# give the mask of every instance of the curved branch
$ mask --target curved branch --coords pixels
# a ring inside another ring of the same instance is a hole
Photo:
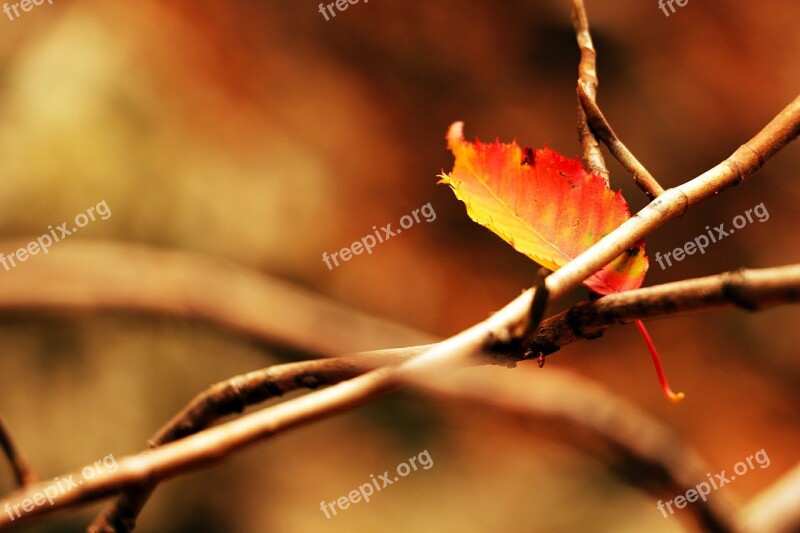
[[[673,283],[608,296],[591,302],[581,302],[570,309],[542,322],[527,344],[508,344],[506,353],[483,352],[484,360],[475,363],[488,362],[510,365],[531,355],[549,355],[564,345],[577,340],[598,338],[608,328],[640,319],[661,317],[680,313],[720,307],[737,307],[749,310],[764,309],[770,306],[800,301],[800,264],[769,269],[743,270]],[[270,383],[274,371],[284,376],[297,372],[290,382],[282,387],[297,387],[335,382],[334,377],[341,379],[365,373],[380,364],[395,364],[436,346],[428,345],[396,350],[385,350],[363,355],[376,358],[361,360],[341,359],[347,372],[343,373],[335,359],[322,362],[314,361],[284,365],[249,374],[236,382],[246,382],[258,390],[275,388]],[[212,420],[202,414],[196,415],[199,406],[215,414],[213,418],[236,411],[223,411],[222,406],[232,404],[238,406],[247,400],[246,387],[223,382],[200,395],[156,437],[156,444],[162,444],[167,441],[163,436],[181,437],[189,433],[181,428],[200,429]],[[124,494],[111,505],[95,523],[98,532],[111,523],[116,531],[131,531],[138,515],[156,484],[152,484]],[[218,389],[227,390],[232,388],[238,394],[233,402],[225,395],[217,402]],[[258,381],[258,375],[269,380],[266,384]]]
[[[357,398],[350,403],[347,395],[353,387],[364,387],[353,380],[259,412],[191,437],[187,435],[204,427],[225,415],[240,411],[245,406],[295,389],[330,384],[373,370],[377,365],[394,364],[441,345],[428,345],[395,350],[384,350],[340,358],[284,364],[247,374],[216,385],[197,397],[154,438],[156,445],[185,436],[182,440],[125,460],[132,468],[103,479],[95,485],[83,485],[71,493],[71,500],[57,500],[54,506],[35,510],[40,514],[81,502],[93,501],[118,491],[127,490],[125,505],[140,504],[136,512],[108,515],[104,515],[105,524],[132,527],[137,513],[158,481],[218,460],[238,448],[309,421],[325,417],[367,401],[401,384],[389,379],[389,386],[381,386],[374,373],[363,375],[376,393],[368,398]],[[543,321],[531,341],[533,346],[553,352],[560,346],[579,339],[597,337],[599,331],[640,318],[652,318],[709,308],[736,307],[752,310],[800,300],[800,265],[767,269],[745,270],[657,286],[605,297],[592,302],[583,302],[560,314]],[[506,364],[514,360],[510,351],[505,355],[486,351],[477,363],[498,362]],[[9,495],[0,505],[19,502],[42,488],[30,487],[25,493]],[[409,381],[427,383],[428,379],[423,375],[405,376]],[[337,402],[337,411],[328,411],[332,402]],[[526,358],[525,354],[518,351],[516,359]],[[392,368],[383,368],[378,372],[391,373]],[[0,513],[0,528],[5,524]],[[160,451],[161,455],[148,455]]]
[[[558,298],[579,285],[583,281],[667,222],[681,216],[689,209],[738,184],[761,167],[766,161],[800,134],[800,94],[774,118],[762,130],[725,160],[706,172],[678,187],[669,189],[601,240],[547,278],[546,284],[552,300]],[[529,291],[516,299],[530,303],[531,295]],[[522,316],[514,315],[514,325],[521,320]],[[517,306],[520,302],[514,301],[511,305]]]
[[[594,98],[589,95],[583,85],[578,84],[578,97],[592,131],[608,148],[612,154],[628,172],[632,174],[634,182],[651,200],[661,195],[665,191],[658,182],[630,151],[627,147],[617,136],[600,109]]]
[[[62,507],[96,499],[145,482],[158,481],[220,460],[236,450],[277,433],[360,406],[407,383],[425,380],[428,375],[444,367],[457,367],[466,364],[474,353],[513,340],[513,333],[529,314],[534,291],[528,290],[488,319],[428,349],[418,356],[393,368],[384,367],[282,404],[260,411],[118,462],[119,469],[112,475],[85,480],[82,486],[61,496],[56,507],[36,507],[25,519]],[[682,215],[691,207],[739,183],[762,166],[767,159],[800,134],[800,97],[798,97],[757,135],[723,162],[696,178],[665,193],[611,233],[547,279],[545,285],[552,300],[562,296],[664,223]],[[321,324],[304,315],[284,320],[288,330],[302,335],[290,335],[281,329],[273,332],[278,342],[296,343],[306,349],[326,353],[328,339],[303,339]],[[263,319],[248,308],[249,313],[234,316],[230,324],[247,331],[258,331],[257,322]],[[210,289],[220,298],[215,304],[224,307],[234,298],[229,292],[215,291],[214,279],[210,279],[211,287],[197,286],[202,290]],[[216,309],[195,309],[198,316],[214,317]],[[334,328],[327,330],[345,344],[352,332],[344,336]],[[276,300],[277,312],[284,315],[293,310]],[[69,297],[70,287],[64,284],[55,294]],[[19,498],[32,494],[42,486],[28,487]],[[0,526],[8,525],[7,519],[0,513]],[[191,275],[191,263],[182,270]],[[139,271],[128,267],[133,278]],[[236,295],[247,299],[247,292]],[[165,285],[162,290],[169,291],[171,286]]]
[[[424,348],[411,348],[402,350],[377,351],[373,353],[275,365],[216,383],[196,397],[156,433],[149,443],[151,448],[164,445],[205,429],[224,416],[243,412],[245,408],[302,388],[314,389],[341,382],[377,368],[402,361],[424,350]],[[91,533],[132,531],[135,527],[137,517],[157,486],[157,482],[148,482],[124,492],[110,504],[88,529]]]
[[[578,87],[583,89],[589,99],[595,100],[598,83],[596,64],[596,54],[589,29],[588,19],[583,0],[572,0],[571,9],[571,17],[581,55],[579,64]],[[601,177],[609,184],[609,174],[598,141],[588,123],[586,113],[579,100],[577,108],[578,116],[578,132],[583,151],[583,161],[589,171]]]
[[[43,309],[90,310],[105,309],[142,312],[204,320],[238,333],[243,333],[279,346],[316,356],[356,352],[387,346],[401,346],[434,340],[428,336],[407,327],[371,316],[319,298],[316,294],[232,263],[196,254],[136,244],[78,239],[59,243],[44,257],[31,257],[27,262],[0,276],[0,311],[38,310]],[[1,241],[0,250],[18,248],[26,243],[20,241]]]
[[[155,481],[179,473],[181,469],[205,464],[260,438],[361,405],[398,387],[403,382],[415,379],[444,365],[460,366],[468,362],[468,357],[488,346],[513,339],[513,334],[529,315],[533,293],[529,289],[490,318],[431,348],[413,359],[393,369],[381,368],[326,389],[231,422],[236,425],[232,438],[226,439],[224,434],[211,433],[222,441],[219,447],[211,451],[203,447],[209,440],[196,435],[150,452],[152,459],[144,473]],[[681,186],[667,191],[629,220],[564,267],[547,277],[545,285],[552,299],[559,298],[665,222],[682,215],[687,209],[740,182],[763,165],[766,160],[800,134],[800,95],[752,139],[719,165]],[[85,257],[73,262],[74,271],[50,288],[54,295],[43,292],[38,294],[49,303],[87,303],[84,296],[75,298],[76,281],[82,281],[81,290],[102,298],[107,295],[91,290],[103,283],[113,296],[108,302],[112,305],[178,313],[182,310],[176,303],[192,302],[192,294],[182,294],[180,298],[161,299],[158,291],[146,298],[127,290],[130,302],[119,296],[118,286],[107,280],[89,278],[79,270],[86,266]],[[258,324],[264,318],[252,312],[252,308],[242,309],[226,288],[221,291],[212,277],[207,288],[197,283],[192,287],[200,292],[208,288],[218,299],[201,299],[198,307],[191,307],[190,315],[221,320],[238,329],[263,333]],[[316,322],[305,312],[294,320],[285,316],[291,308],[276,302],[275,296],[261,293],[256,304],[270,310],[275,324],[283,322],[294,335],[290,335],[279,329],[271,332],[279,342],[284,341],[326,354],[327,338],[305,340],[312,326],[329,325],[323,321]],[[0,282],[5,298],[0,297],[0,302],[11,302],[14,307],[35,307],[29,295],[20,295],[20,285]],[[158,269],[159,265],[138,265],[134,268],[121,264],[132,281],[140,275],[142,267]],[[32,262],[14,272],[17,281],[35,265],[48,264],[58,256],[54,254],[48,261]],[[338,340],[347,343],[352,331],[343,337],[337,326],[327,330]],[[95,487],[94,498],[115,492],[114,487]],[[140,470],[141,463],[135,461],[123,474],[130,477]],[[192,276],[193,262],[184,261],[180,272]],[[185,291],[187,285],[179,278],[168,280]],[[237,291],[236,295],[253,305],[246,292]],[[226,311],[220,315],[219,309],[206,307],[211,301]],[[171,294],[170,284],[159,286],[166,294]],[[47,278],[40,275],[36,281],[41,284],[47,283]],[[60,501],[84,501],[71,496]],[[237,279],[248,286],[247,275]],[[62,244],[59,253],[64,253],[68,245]],[[168,263],[162,274],[175,266]],[[85,484],[89,493],[94,484]],[[25,284],[25,290],[38,286]],[[150,300],[160,301],[160,305],[154,305]],[[135,253],[128,260],[137,258]]]
[[[754,532],[788,533],[800,530],[800,462],[794,468],[771,486],[764,490],[749,501],[746,506],[737,513],[737,520],[743,531]]]
[[[580,339],[593,339],[602,335],[605,330],[613,326],[632,322],[638,319],[659,318],[684,313],[729,307],[734,307],[749,311],[763,310],[776,305],[800,302],[800,264],[761,269],[741,269],[716,275],[680,281],[609,295],[593,301],[581,302],[569,309],[542,322],[537,332],[530,340],[529,350],[546,355],[554,352],[564,345]]]
[[[586,379],[563,370],[552,369],[517,379],[496,380],[496,376],[475,372],[462,372],[445,379],[417,384],[416,388],[464,408],[485,407],[513,416],[515,427],[520,427],[520,417],[523,422],[522,427],[539,433],[555,426],[560,434],[566,431],[571,438],[564,440],[571,445],[605,459],[603,463],[625,467],[613,469],[626,475],[627,481],[646,489],[657,497],[670,499],[693,488],[710,470],[695,450],[682,441],[670,428],[629,402]],[[734,528],[730,517],[734,508],[724,494],[716,494],[707,501],[699,501],[688,509],[705,531],[730,531]]]

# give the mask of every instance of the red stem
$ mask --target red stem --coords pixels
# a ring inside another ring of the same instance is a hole
[[[666,378],[660,358],[649,334],[641,320],[635,320],[635,323],[645,342],[651,355],[656,371],[659,382],[664,393],[670,401],[677,403],[684,399],[685,395],[681,392],[676,394],[671,389]]]

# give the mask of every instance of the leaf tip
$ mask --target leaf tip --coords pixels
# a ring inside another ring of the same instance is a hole
[[[463,132],[464,126],[463,121],[456,121],[450,125],[446,137],[447,142],[448,146],[451,150],[459,143],[464,140]]]

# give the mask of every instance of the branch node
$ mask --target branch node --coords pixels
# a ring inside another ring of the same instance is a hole
[[[652,175],[616,135],[595,100],[588,91],[584,83],[578,82],[578,98],[587,119],[588,124],[592,131],[607,147],[612,154],[627,171],[631,174],[636,185],[652,200],[663,194],[664,189]]]
[[[722,287],[722,295],[738,307],[751,312],[759,311],[759,306],[754,302],[745,297],[743,288],[746,282],[747,269],[743,268],[725,273],[723,276]]]
[[[263,383],[263,387],[266,389],[269,396],[274,397],[279,397],[283,395],[283,391],[280,386],[276,382],[273,373],[272,367],[269,367],[266,372],[266,378]]]
[[[545,267],[541,267],[537,271],[534,283],[534,292],[530,309],[525,327],[521,337],[526,338],[537,329],[545,313],[549,299],[549,291],[546,284],[546,278],[553,272]]]
[[[305,374],[297,376],[296,380],[297,384],[303,387],[313,390],[325,384],[324,380],[319,377],[319,376],[311,374]]]
[[[604,332],[602,329],[585,329],[584,325],[591,325],[600,322],[600,317],[595,307],[591,303],[585,302],[579,302],[567,311],[565,319],[569,327],[576,337],[587,340],[591,340],[601,337]]]

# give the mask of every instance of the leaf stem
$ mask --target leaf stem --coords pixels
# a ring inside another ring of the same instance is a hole
[[[653,342],[642,321],[638,319],[634,321],[650,352],[656,371],[659,382],[664,393],[670,401],[677,403],[685,398],[684,392],[674,393],[671,389],[666,378],[660,358]]]

